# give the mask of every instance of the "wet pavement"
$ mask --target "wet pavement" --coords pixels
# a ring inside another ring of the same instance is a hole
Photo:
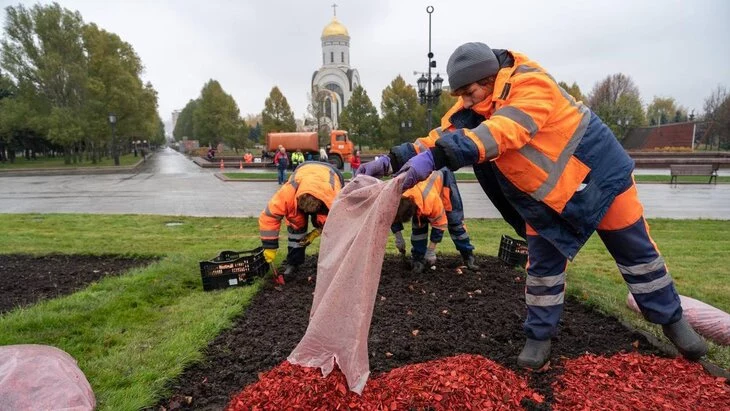
[[[202,169],[182,154],[167,148],[159,151],[133,172],[116,174],[74,175],[52,175],[17,177],[0,176],[0,213],[82,213],[105,214],[139,214],[199,216],[243,217],[257,216],[279,187],[275,181],[255,182],[223,182],[214,175],[218,170]],[[645,206],[645,215],[649,218],[693,218],[730,219],[730,184],[682,184],[674,186],[667,184],[639,184],[639,195]],[[476,183],[460,184],[466,218],[495,218],[500,216]],[[664,174],[659,170],[651,174]]]

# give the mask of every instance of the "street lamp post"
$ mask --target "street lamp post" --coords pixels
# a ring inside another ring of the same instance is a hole
[[[434,10],[434,6],[427,6],[426,10],[429,16],[429,50],[427,56],[429,61],[427,73],[421,73],[421,77],[417,80],[420,103],[427,105],[427,127],[430,132],[432,125],[432,107],[434,103],[438,101],[441,91],[443,80],[437,72],[436,78],[432,78],[432,68],[436,68],[436,61],[433,59],[434,55],[431,49],[431,15]]]
[[[631,117],[626,117],[622,118],[617,119],[617,125],[619,126],[620,134],[620,139],[623,139],[627,137],[628,133],[630,130]]]
[[[400,126],[400,133],[402,137],[405,132],[410,132],[411,128],[412,130],[412,124],[413,126],[412,120],[408,119],[410,120],[405,120],[401,121]]]
[[[112,156],[114,160],[114,165],[118,167],[120,163],[116,145],[115,127],[117,120],[115,113],[109,113],[108,120],[111,126],[112,130],[112,142],[111,144]]]

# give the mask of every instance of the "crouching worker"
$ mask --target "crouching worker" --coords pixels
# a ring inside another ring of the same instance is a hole
[[[405,241],[402,236],[403,224],[412,219],[411,251],[413,272],[418,273],[423,272],[427,264],[432,265],[436,263],[436,247],[442,240],[444,232],[447,227],[454,244],[461,255],[466,266],[471,269],[478,269],[473,252],[474,248],[471,243],[463,222],[463,206],[453,172],[445,168],[432,172],[429,178],[403,193],[396,215],[395,221],[391,228],[395,236],[396,247],[401,254],[405,254]],[[430,239],[428,231],[429,223],[431,227]]]
[[[275,260],[279,245],[279,233],[282,219],[284,219],[288,229],[288,251],[284,276],[291,276],[303,262],[305,257],[305,248],[320,235],[328,213],[336,196],[342,188],[344,181],[342,174],[328,163],[316,162],[305,162],[297,168],[284,185],[276,192],[260,215],[259,220],[260,236],[264,250],[264,256],[267,263],[271,263]],[[311,217],[314,228],[311,232],[307,233],[308,221]]]

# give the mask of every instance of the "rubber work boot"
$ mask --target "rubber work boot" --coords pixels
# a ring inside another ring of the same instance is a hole
[[[519,366],[534,369],[539,369],[545,365],[549,358],[551,350],[551,340],[545,340],[543,341],[527,338],[526,342],[521,352],[518,357],[517,362]]]
[[[477,265],[475,255],[471,254],[465,257],[464,258],[464,262],[467,267],[471,270],[478,270],[479,268],[478,263]]]
[[[298,270],[298,266],[289,264],[288,263],[285,267],[285,270],[283,274],[286,278],[291,278]]]
[[[426,266],[424,261],[416,260],[415,259],[412,263],[412,273],[419,274],[425,271]]]
[[[670,340],[684,357],[689,360],[698,360],[707,353],[708,349],[707,345],[703,339],[698,335],[683,316],[681,319],[674,323],[666,325],[662,325],[664,335]]]

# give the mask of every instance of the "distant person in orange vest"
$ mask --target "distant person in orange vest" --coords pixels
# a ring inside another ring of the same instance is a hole
[[[253,161],[253,156],[251,152],[247,152],[243,157],[245,163],[252,163]]]
[[[399,204],[395,220],[390,229],[395,234],[395,246],[401,254],[406,255],[405,242],[402,235],[403,223],[412,220],[411,249],[412,272],[421,274],[427,266],[435,265],[437,259],[435,251],[437,246],[442,240],[444,231],[448,230],[456,248],[460,253],[466,266],[471,270],[475,270],[479,268],[473,253],[474,248],[470,241],[464,222],[463,205],[454,174],[446,167],[431,173],[430,177],[404,192]],[[431,225],[431,232],[429,237],[428,226]]]

